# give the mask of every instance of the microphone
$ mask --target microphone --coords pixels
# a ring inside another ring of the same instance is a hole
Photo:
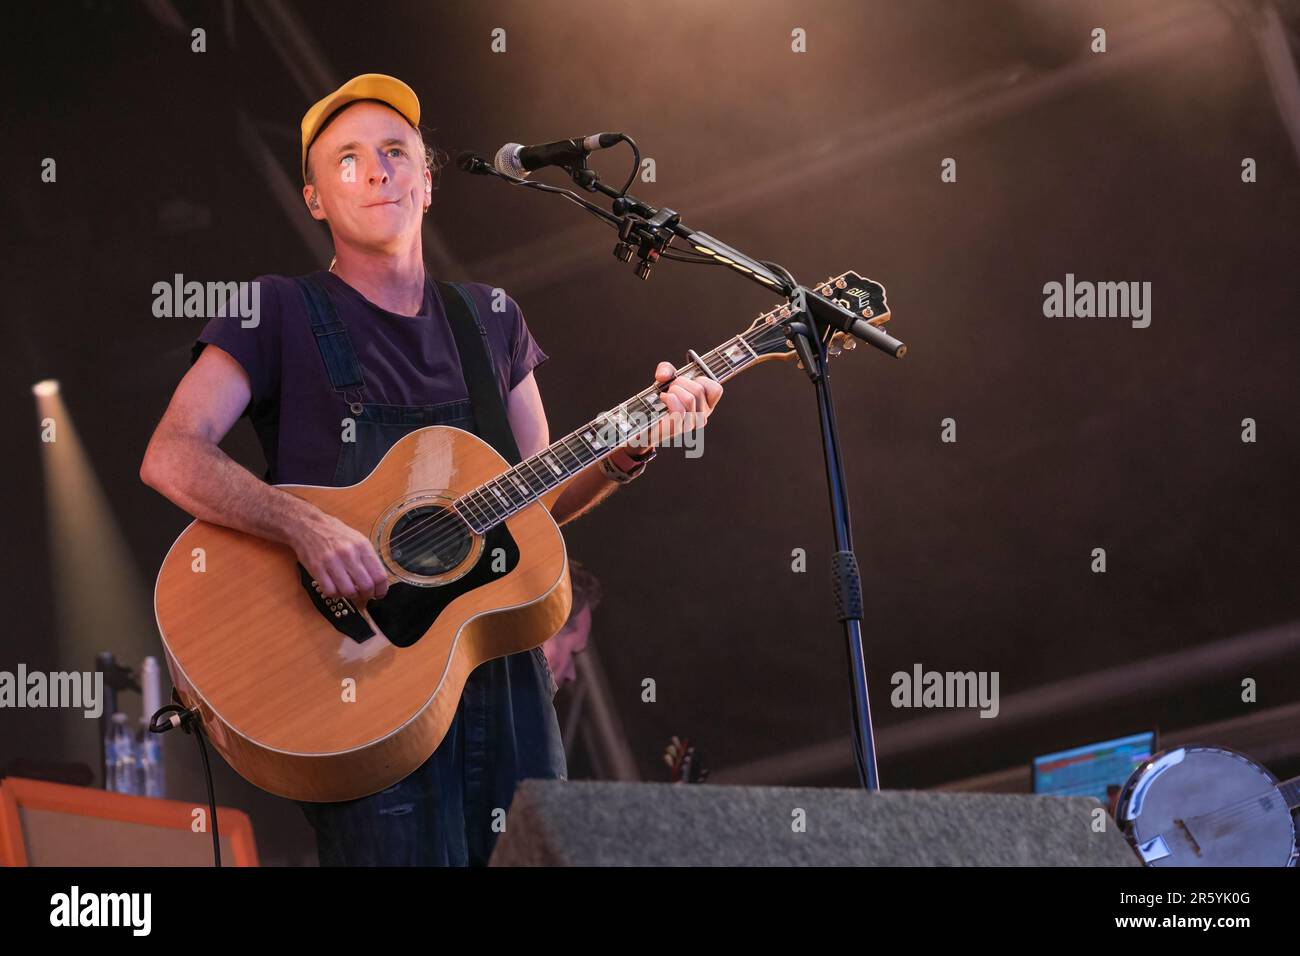
[[[568,166],[578,164],[591,152],[610,147],[621,141],[623,133],[597,133],[580,139],[573,139],[528,146],[512,143],[505,144],[496,154],[493,165],[501,173],[518,178],[526,178],[530,172],[548,166]]]

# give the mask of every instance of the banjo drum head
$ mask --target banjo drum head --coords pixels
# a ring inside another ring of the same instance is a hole
[[[1152,756],[1135,770],[1120,792],[1115,816],[1147,866],[1287,866],[1293,863],[1295,831],[1291,813],[1276,786],[1277,780],[1268,770],[1243,755],[1221,748],[1197,746],[1173,749]]]

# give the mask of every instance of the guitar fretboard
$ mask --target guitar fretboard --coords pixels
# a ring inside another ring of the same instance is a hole
[[[644,390],[490,481],[460,496],[454,504],[455,510],[476,533],[482,534],[540,498],[545,493],[606,456],[668,415],[668,410],[659,398],[660,388],[656,385]],[[757,337],[771,331],[760,327],[735,337],[678,370],[677,376],[683,378],[711,377],[721,383],[746,368],[760,357],[752,343]]]
[[[1300,776],[1280,783],[1278,789],[1286,802],[1288,807],[1293,810],[1300,808]]]

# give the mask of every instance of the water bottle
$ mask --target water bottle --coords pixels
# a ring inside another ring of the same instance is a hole
[[[128,725],[128,717],[123,713],[117,712],[112,715],[110,730],[106,742],[106,788],[114,792],[128,794],[137,794],[139,790],[137,778],[137,766],[134,737]]]
[[[151,656],[145,658],[142,664],[140,681],[144,707],[138,744],[140,783],[139,792],[148,797],[164,797],[165,783],[161,743],[161,735],[150,733],[149,724],[152,715],[159,709],[161,697],[161,679],[159,661]]]
[[[140,735],[137,747],[139,758],[139,787],[138,792],[147,797],[164,797],[165,784],[160,735],[152,733],[149,729],[149,717],[142,717]]]

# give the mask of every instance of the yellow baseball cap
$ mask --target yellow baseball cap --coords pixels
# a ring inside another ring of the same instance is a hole
[[[414,127],[418,127],[420,115],[419,99],[411,87],[392,76],[374,73],[369,73],[354,77],[308,109],[301,122],[302,144],[302,175],[306,183],[308,152],[315,139],[337,111],[348,104],[361,100],[377,100],[395,109]]]

